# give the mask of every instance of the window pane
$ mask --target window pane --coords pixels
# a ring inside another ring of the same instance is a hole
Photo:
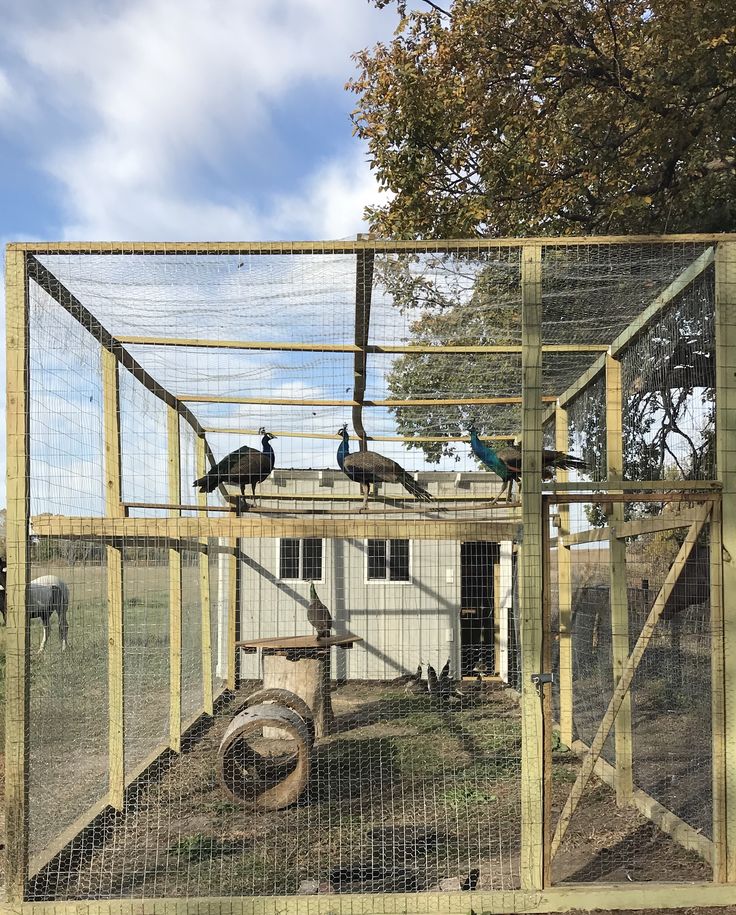
[[[298,579],[299,575],[299,539],[282,539],[280,543],[280,565],[279,576],[283,579]]]
[[[389,576],[392,581],[409,581],[409,541],[405,539],[390,540],[389,563]]]
[[[303,553],[303,562],[302,577],[306,580],[321,580],[322,576],[322,540],[317,538],[309,538],[302,541]]]
[[[386,579],[387,540],[368,540],[368,579]]]

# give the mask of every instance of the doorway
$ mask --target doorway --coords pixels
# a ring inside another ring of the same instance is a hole
[[[494,567],[499,559],[499,544],[486,541],[472,541],[461,543],[461,599],[460,603],[461,663],[461,677],[476,675],[489,676],[496,672],[494,652]]]

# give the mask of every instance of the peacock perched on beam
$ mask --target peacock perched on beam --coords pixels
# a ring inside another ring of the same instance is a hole
[[[340,468],[349,479],[360,484],[364,497],[363,505],[360,510],[366,510],[371,485],[379,483],[397,483],[403,486],[410,494],[423,501],[432,501],[432,495],[395,461],[375,452],[361,451],[351,454],[349,450],[349,436],[346,423],[337,432],[343,438],[337,450],[337,461]]]
[[[254,500],[256,486],[268,477],[274,468],[275,455],[270,442],[275,436],[262,428],[258,431],[262,436],[262,452],[249,446],[244,446],[232,452],[211,468],[209,472],[202,477],[194,481],[193,486],[198,487],[201,493],[213,492],[221,483],[240,487],[241,497],[238,503],[238,512],[247,507],[245,500],[245,486],[251,486]]]
[[[507,494],[506,501],[510,502],[514,481],[521,486],[522,468],[522,448],[515,444],[496,450],[479,438],[477,428],[471,423],[468,428],[472,452],[483,465],[500,477],[504,484],[493,502],[498,502],[505,490]],[[561,451],[542,449],[542,478],[547,480],[552,478],[556,469],[574,469],[587,470],[588,466],[585,460]]]

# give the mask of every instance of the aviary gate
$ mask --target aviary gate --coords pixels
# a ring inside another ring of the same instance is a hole
[[[160,906],[201,911],[519,912],[731,904],[736,880],[736,660],[735,555],[736,240],[728,236],[247,244],[14,244],[7,254],[8,467],[6,685],[7,897],[14,907],[53,912],[93,900],[99,912],[155,912]]]

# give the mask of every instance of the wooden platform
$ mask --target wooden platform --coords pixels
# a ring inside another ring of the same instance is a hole
[[[236,641],[235,646],[246,653],[254,653],[259,649],[267,651],[282,651],[321,650],[333,647],[348,649],[352,648],[354,643],[363,641],[362,638],[350,633],[342,635],[336,635],[320,639],[315,636],[301,636],[268,638]]]

